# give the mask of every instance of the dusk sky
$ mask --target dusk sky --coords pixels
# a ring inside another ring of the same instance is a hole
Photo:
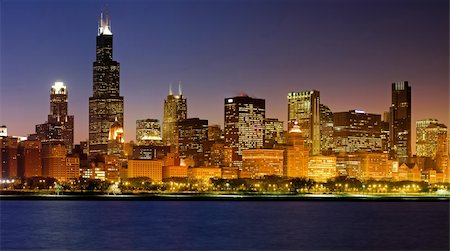
[[[412,85],[412,108],[413,138],[415,142],[415,120],[425,118],[437,118],[441,122],[449,126],[449,2],[445,0],[356,0],[228,1],[108,1],[114,39],[114,57],[121,65],[121,94],[125,100],[125,141],[135,140],[135,119],[154,118],[162,120],[163,101],[168,92],[169,81],[175,85],[181,79],[188,104],[188,117],[198,117],[209,120],[209,124],[219,124],[223,127],[224,99],[244,92],[250,96],[266,99],[267,116],[287,120],[287,92],[315,89],[320,91],[321,102],[336,112],[358,109],[380,114],[389,109],[391,98],[391,82],[406,80]],[[49,110],[49,93],[52,83],[58,80],[66,82],[69,92],[69,114],[75,115],[75,142],[88,139],[88,98],[92,95],[93,63],[95,59],[95,42],[100,11],[105,5],[105,1],[39,1],[1,0],[1,71],[0,124],[7,125],[9,134],[23,136],[34,133],[35,124],[45,123]]]

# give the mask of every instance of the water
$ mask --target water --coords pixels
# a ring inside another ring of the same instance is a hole
[[[395,249],[449,250],[449,202],[390,202],[272,201],[48,201],[44,200],[26,201],[15,201],[0,201],[1,217],[1,231],[0,250],[21,249],[47,249],[105,250],[156,249],[235,250],[264,249],[268,250],[281,249],[360,250],[375,249],[380,250]]]

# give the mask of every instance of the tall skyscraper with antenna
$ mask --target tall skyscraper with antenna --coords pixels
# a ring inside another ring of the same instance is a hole
[[[181,82],[179,82],[178,89],[178,95],[173,95],[171,83],[169,86],[169,93],[164,102],[163,132],[163,143],[168,146],[171,146],[171,151],[178,151],[177,147],[178,143],[178,122],[187,119],[187,103],[185,98],[182,93]]]
[[[98,34],[96,40],[96,60],[93,64],[93,95],[89,99],[89,154],[91,157],[98,154],[107,154],[108,139],[111,126],[116,122],[123,126],[124,116],[124,111],[123,98],[120,94],[120,64],[113,60],[113,35],[111,29],[111,23],[107,11],[104,17],[102,12],[98,29]]]

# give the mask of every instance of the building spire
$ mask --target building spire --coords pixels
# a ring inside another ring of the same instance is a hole
[[[182,88],[181,81],[179,81],[178,89],[180,90],[178,90],[180,97],[182,94]]]
[[[172,83],[169,83],[169,95],[173,95],[172,88]]]
[[[103,12],[101,9],[100,20],[98,30],[98,35],[112,35],[111,28],[111,22],[109,16],[108,8],[106,5],[105,18],[104,17]]]

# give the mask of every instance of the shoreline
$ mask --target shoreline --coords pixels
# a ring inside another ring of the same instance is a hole
[[[0,191],[0,201],[5,200],[86,200],[125,201],[220,201],[367,201],[441,201],[450,202],[450,195],[432,194],[346,194],[342,193],[336,194],[312,194],[260,193],[254,194],[246,193],[225,193],[203,192],[188,193],[164,192],[156,192],[150,193],[146,192],[136,193],[126,193],[114,195],[110,195],[100,192],[65,192],[59,195],[53,192],[28,192],[6,191]]]

